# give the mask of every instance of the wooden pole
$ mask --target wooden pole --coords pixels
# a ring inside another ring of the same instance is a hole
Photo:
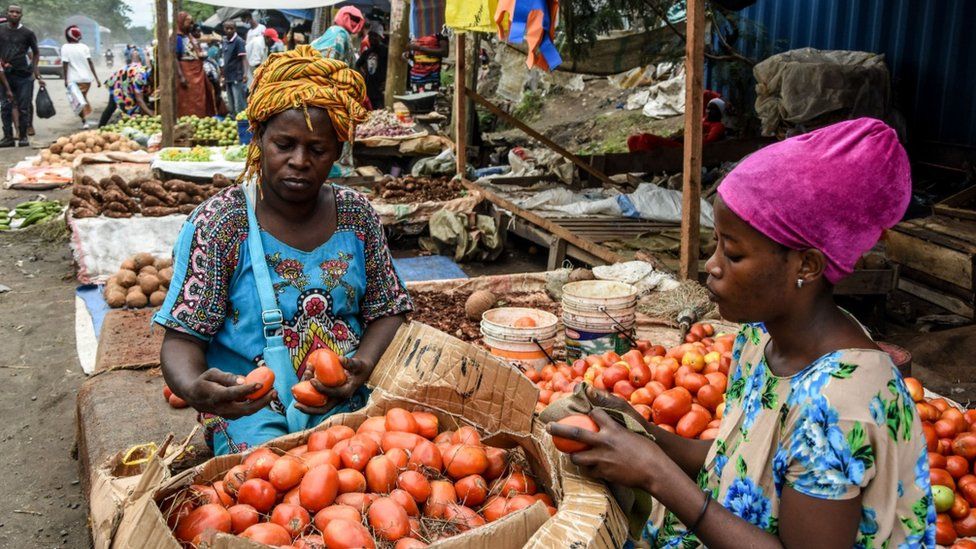
[[[384,97],[385,107],[392,107],[395,95],[403,94],[406,88],[407,70],[407,64],[402,55],[406,51],[409,40],[409,0],[392,0],[391,9],[390,30],[389,34],[390,40],[388,58],[388,66]]]
[[[704,47],[704,0],[688,0],[687,5],[687,32],[685,65],[686,77],[683,182],[681,236],[679,274],[682,279],[697,280],[700,248],[700,207],[701,187]]]
[[[481,33],[472,33],[471,37],[474,38],[467,44],[466,59],[466,71],[465,88],[477,91],[477,85],[480,68],[479,54],[481,43]],[[470,144],[474,141],[477,115],[473,100],[465,95],[467,117],[465,123],[465,134],[467,137],[467,143]]]
[[[456,148],[457,175],[463,179],[466,173],[467,151],[467,97],[465,93],[466,88],[467,74],[466,33],[458,33],[455,37],[455,56],[456,66],[454,82],[454,104],[453,109],[454,133]]]
[[[175,98],[173,94],[173,86],[175,79],[175,58],[174,51],[170,44],[170,29],[168,5],[168,0],[155,0],[156,14],[156,64],[159,99],[158,111],[161,118],[162,130],[162,147],[173,147],[174,139],[175,113]]]

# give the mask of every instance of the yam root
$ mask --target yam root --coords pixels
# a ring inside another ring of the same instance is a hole
[[[132,270],[126,269],[121,269],[117,274],[119,286],[120,285],[125,288],[129,288],[135,286],[137,283],[137,277],[136,273]]]
[[[119,189],[129,197],[135,197],[135,192],[130,186],[123,178],[116,174],[111,176],[110,180],[111,179]]]
[[[166,291],[159,290],[150,294],[149,301],[150,305],[154,307],[161,306],[165,300],[166,296]]]
[[[144,294],[149,295],[159,289],[160,285],[158,277],[148,274],[142,274],[138,276],[138,284]]]
[[[153,255],[148,253],[138,253],[132,257],[132,258],[137,269],[141,271],[145,267],[154,265],[155,259]]]
[[[145,294],[140,291],[134,292],[130,291],[125,298],[125,302],[126,306],[130,307],[135,308],[145,307],[148,303],[148,299]]]
[[[155,266],[159,272],[161,272],[166,269],[169,268],[173,265],[173,261],[171,257],[167,257],[163,258],[157,258],[156,263],[155,261]]]
[[[144,195],[156,197],[168,206],[172,206],[176,205],[176,201],[174,197],[167,192],[158,182],[153,181],[144,183],[140,188]]]
[[[73,209],[72,216],[77,219],[97,217],[99,213],[94,210],[86,208]]]
[[[133,258],[130,257],[123,261],[121,265],[120,269],[125,270],[136,272],[137,271],[136,264]]]
[[[110,202],[106,204],[105,203],[104,208],[106,213],[110,212],[123,213],[130,213],[128,207],[124,204],[120,202]]]
[[[159,217],[181,213],[180,208],[172,207],[144,207],[142,210],[142,215],[148,217]],[[189,205],[192,209],[193,205]]]
[[[157,198],[153,196],[146,196],[141,199],[141,204],[143,208],[165,207],[162,201]]]
[[[129,218],[133,216],[133,213],[129,212],[124,212],[126,213],[108,210],[103,212],[104,216],[112,218]]]
[[[195,204],[185,204],[177,207],[178,213],[189,215],[195,210],[196,206]]]
[[[233,185],[233,181],[226,177],[221,174],[217,174],[213,176],[212,183],[214,187],[221,188],[225,188]]]
[[[72,191],[74,196],[88,201],[94,203],[99,203],[102,199],[101,191],[96,186],[82,185],[75,185]]]
[[[106,291],[105,298],[108,305],[113,308],[118,308],[122,307],[126,304],[127,298],[126,294],[120,291],[114,289],[111,291]]]
[[[172,279],[173,274],[173,270],[171,266],[167,266],[159,270],[157,274],[161,284],[168,286]]]

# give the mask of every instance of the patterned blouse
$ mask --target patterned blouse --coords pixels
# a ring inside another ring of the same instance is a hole
[[[328,347],[341,355],[354,354],[367,324],[379,318],[408,312],[413,309],[408,293],[394,267],[379,218],[366,199],[356,191],[336,186],[337,229],[333,237],[309,253],[284,244],[263,230],[261,236],[272,281],[284,319],[283,336],[299,379],[305,371],[307,357],[317,348]],[[262,330],[261,311],[247,245],[248,221],[243,187],[234,185],[201,204],[186,220],[174,250],[174,273],[166,300],[152,321],[209,342],[206,359],[209,366],[243,376],[261,363],[265,342]],[[204,417],[203,421],[216,453],[237,452],[264,441],[232,436],[236,433],[251,433],[243,429],[227,429],[229,423],[220,418]],[[268,413],[283,411],[281,402],[273,402]],[[225,436],[213,437],[215,431]]]
[[[104,82],[117,106],[123,113],[130,116],[141,113],[136,98],[136,94],[143,94],[149,82],[150,69],[140,63],[132,63],[117,71]]]
[[[926,442],[914,404],[899,373],[886,353],[874,350],[854,349],[830,352],[791,377],[777,377],[770,371],[763,354],[770,339],[762,324],[745,325],[735,341],[725,412],[717,439],[710,450],[697,482],[703,489],[710,490],[714,500],[747,521],[771,533],[778,533],[778,512],[783,485],[811,497],[833,500],[849,499],[862,493],[862,511],[855,547],[935,547],[935,510],[931,495]],[[696,548],[701,544],[670,512],[657,511],[645,531],[645,538],[656,547]]]

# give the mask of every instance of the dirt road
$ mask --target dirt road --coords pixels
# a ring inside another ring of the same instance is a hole
[[[90,542],[87,526],[87,506],[78,481],[78,466],[71,454],[75,438],[75,394],[85,378],[77,359],[74,331],[74,278],[71,254],[67,242],[48,243],[35,234],[0,233],[0,283],[11,289],[0,295],[0,463],[0,483],[8,492],[0,501],[0,547],[88,547]],[[80,120],[71,113],[61,81],[49,76],[46,82],[58,114],[52,119],[35,121],[36,136],[32,138],[32,148],[0,149],[0,173],[57,138],[80,130]],[[38,193],[0,189],[0,204],[9,206],[31,198]],[[89,96],[96,113],[89,119],[95,123],[108,98],[104,89],[95,88]],[[44,193],[50,198],[68,199],[67,190]],[[99,76],[106,77],[108,72],[102,69]]]

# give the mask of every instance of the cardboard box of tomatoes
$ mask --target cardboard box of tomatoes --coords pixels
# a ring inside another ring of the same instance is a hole
[[[533,414],[539,391],[522,373],[482,350],[416,321],[402,327],[370,378],[373,394],[363,410],[331,417],[315,429],[282,437],[243,455],[220,456],[168,479],[157,459],[146,470],[153,478],[136,486],[123,506],[125,510],[110,536],[113,547],[189,547],[240,548],[273,545],[310,548],[343,546],[479,548],[620,547],[627,538],[626,519],[604,484],[587,479],[558,449]],[[429,496],[418,497],[413,481],[430,484]],[[367,489],[348,488],[361,480],[366,480]],[[361,459],[369,460],[363,469],[355,465]],[[340,463],[339,474],[330,462]],[[339,493],[328,492],[338,483]]]

